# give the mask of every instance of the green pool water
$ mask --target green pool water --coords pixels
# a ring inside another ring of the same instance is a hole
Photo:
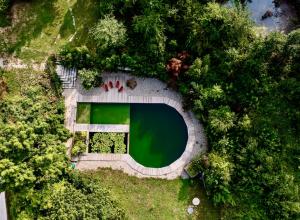
[[[130,113],[131,116],[130,121],[130,135],[129,154],[139,163],[147,167],[152,167],[157,168],[166,166],[170,164],[180,157],[184,151],[186,146],[188,136],[187,133],[187,127],[181,115],[174,109],[164,104],[131,104]]]
[[[185,149],[187,140],[187,127],[181,115],[176,110],[169,106],[164,104],[142,104],[98,103],[78,103],[77,110],[77,123],[104,124],[130,124],[129,145],[129,154],[139,163],[144,166],[157,168],[167,166],[173,162],[181,156]]]
[[[130,104],[114,103],[78,103],[77,108],[77,123],[100,124],[129,124],[130,122]]]

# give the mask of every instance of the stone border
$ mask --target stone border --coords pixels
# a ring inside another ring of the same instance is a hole
[[[113,90],[106,92],[98,88],[91,92],[90,93],[82,90],[81,86],[78,84],[76,89],[65,90],[66,92],[74,95],[73,99],[73,103],[66,104],[67,110],[71,119],[67,117],[66,126],[72,131],[76,131],[79,125],[75,123],[76,115],[76,106],[77,102],[102,103],[126,103],[165,104],[175,109],[183,118],[187,126],[188,138],[185,150],[181,156],[170,165],[160,168],[148,168],[138,163],[128,154],[121,155],[115,154],[95,154],[91,153],[83,154],[78,158],[77,168],[82,170],[89,169],[95,169],[99,167],[110,167],[116,169],[120,169],[129,174],[141,177],[151,177],[172,179],[181,175],[186,164],[190,162],[195,155],[202,151],[206,151],[207,146],[206,137],[205,139],[203,128],[195,117],[192,112],[185,112],[181,106],[182,98],[173,91],[164,91],[166,85],[157,80],[149,79],[150,83],[156,83],[162,89],[154,95],[149,95],[146,87],[144,91],[142,87],[138,93],[133,95],[134,91],[128,91],[129,95],[125,92],[119,93]],[[125,83],[126,78],[133,77],[126,74],[108,74],[103,77],[106,81],[110,80],[113,81],[117,79]],[[148,79],[135,77],[144,84]],[[66,102],[69,97],[68,94],[65,94]],[[144,92],[145,95],[139,94]],[[150,88],[153,85],[149,85]],[[176,96],[178,100],[175,100]]]

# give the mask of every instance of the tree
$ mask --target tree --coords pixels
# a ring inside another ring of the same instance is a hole
[[[146,15],[135,16],[133,20],[133,28],[134,32],[138,34],[139,38],[138,40],[145,46],[144,48],[149,56],[154,56],[158,58],[163,55],[165,51],[165,47],[166,37],[164,33],[165,32],[165,28],[162,16],[160,14],[156,13],[153,12]],[[154,57],[150,58],[154,60]]]
[[[101,51],[105,51],[109,49],[112,49],[120,47],[124,45],[126,41],[127,36],[126,35],[126,30],[125,26],[114,17],[112,16],[106,16],[98,22],[95,27],[92,28],[90,32],[98,47]]]
[[[53,184],[49,184],[40,190],[31,189],[27,191],[22,190],[22,193],[17,193],[12,196],[10,203],[12,207],[16,207],[18,219],[43,219],[47,220],[56,219],[97,219],[101,220],[110,219],[124,219],[124,211],[115,200],[111,198],[110,192],[96,184],[93,180],[81,177],[77,172],[73,173],[67,178]]]
[[[9,0],[0,0],[0,14],[5,13],[9,5]]]
[[[251,38],[253,38],[253,34],[251,29],[252,25],[245,11],[229,8],[224,7],[219,4],[215,3],[208,3],[200,13],[194,13],[190,19],[191,29],[188,33],[187,44],[192,51],[199,55],[204,53],[205,51],[220,50],[226,49],[237,46],[243,47],[249,43]]]
[[[233,111],[232,113],[229,107],[230,106],[222,106],[217,109],[213,109],[209,111],[209,117],[208,119],[210,128],[215,132],[218,133],[224,133],[228,132],[228,130],[234,126],[235,115]]]
[[[93,70],[89,70],[83,69],[78,71],[79,78],[80,78],[82,82],[82,86],[87,90],[97,86],[99,86],[102,81],[102,79],[100,75],[97,71]]]
[[[231,177],[233,170],[234,166],[233,165],[228,159],[225,155],[225,157],[213,152],[208,155],[209,161],[209,166],[208,170],[204,171],[205,173],[205,180],[206,184],[209,188],[210,192],[214,193],[213,194],[212,196],[214,204],[230,204],[234,206],[235,202],[232,195],[230,191],[230,185]]]

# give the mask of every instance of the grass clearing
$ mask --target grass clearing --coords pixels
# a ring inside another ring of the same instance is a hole
[[[78,103],[77,108],[76,122],[79,123],[88,124],[90,123],[90,119],[91,105],[90,103]]]
[[[215,220],[220,219],[219,209],[213,206],[208,199],[198,181],[184,180],[179,179],[173,180],[151,179],[142,179],[124,174],[123,172],[109,169],[100,169],[94,172],[90,171],[82,174],[92,179],[96,179],[100,185],[110,189],[113,195],[126,211],[128,219],[133,220],[147,219],[148,220],[181,220],[188,219],[192,220],[196,219],[211,220]],[[200,205],[196,208],[195,212],[192,216],[188,216],[186,211],[191,202],[194,197],[198,197],[201,201]]]

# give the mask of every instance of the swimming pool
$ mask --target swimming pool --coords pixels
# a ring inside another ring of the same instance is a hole
[[[184,151],[187,143],[188,136],[187,127],[183,118],[175,109],[165,104],[140,104],[96,103],[92,103],[90,108],[86,103],[84,104],[78,103],[81,107],[78,106],[77,119],[84,121],[80,123],[103,124],[129,124],[130,129],[129,136],[129,153],[134,160],[140,164],[146,167],[158,168],[168,166],[180,157]],[[82,120],[83,117],[79,114],[81,114],[87,118],[87,120]]]
[[[173,108],[164,104],[131,104],[130,136],[129,153],[137,162],[146,167],[150,167],[157,168],[167,166],[169,165],[181,156],[185,149],[188,137],[187,127],[181,115]]]

